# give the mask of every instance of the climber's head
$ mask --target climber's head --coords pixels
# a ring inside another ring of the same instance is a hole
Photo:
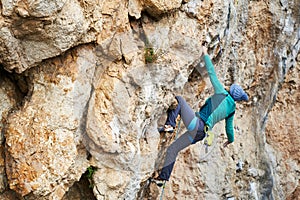
[[[230,94],[233,98],[236,101],[240,101],[245,100],[243,101],[248,101],[248,99],[249,99],[247,94],[246,93],[240,86],[236,84],[232,84],[230,88]]]

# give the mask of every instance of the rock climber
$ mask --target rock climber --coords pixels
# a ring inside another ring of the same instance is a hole
[[[194,144],[204,139],[205,135],[204,128],[212,129],[216,123],[224,119],[226,123],[225,129],[226,129],[227,140],[223,146],[226,147],[234,141],[234,135],[233,122],[236,106],[235,101],[248,101],[248,96],[240,86],[236,84],[231,84],[229,91],[225,90],[225,89],[218,79],[211,60],[207,52],[207,46],[202,46],[203,53],[203,57],[205,64],[205,66],[214,89],[214,94],[207,99],[205,103],[200,109],[200,111],[195,113],[187,103],[182,96],[175,96],[176,101],[171,103],[172,104],[168,110],[168,117],[164,127],[161,131],[167,131],[172,132],[175,127],[177,115],[180,115],[183,122],[187,129],[187,131],[176,140],[168,147],[163,167],[159,175],[155,179],[156,182],[163,181],[168,181],[172,172],[178,153],[185,148],[192,144]]]

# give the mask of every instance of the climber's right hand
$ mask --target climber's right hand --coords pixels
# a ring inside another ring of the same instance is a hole
[[[202,51],[203,55],[207,55],[207,47],[203,45],[202,47]]]

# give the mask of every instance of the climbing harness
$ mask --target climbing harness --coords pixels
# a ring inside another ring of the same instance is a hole
[[[187,128],[189,130],[187,131],[191,131],[195,128],[197,121],[197,117],[195,116],[189,124]]]
[[[204,130],[205,136],[203,140],[203,142],[199,149],[200,158],[199,162],[201,162],[205,160],[211,153],[214,149],[217,143],[215,138],[215,134],[210,130],[208,125],[205,125]]]
[[[205,125],[204,130],[205,136],[204,141],[205,149],[205,153],[208,153],[208,146],[211,146],[214,138],[214,136],[213,132],[209,130],[209,126],[207,125]]]

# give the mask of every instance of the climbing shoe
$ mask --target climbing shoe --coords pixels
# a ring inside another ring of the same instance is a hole
[[[166,180],[161,179],[158,177],[156,178],[151,178],[151,182],[155,183],[158,187],[161,187],[165,185]]]
[[[155,180],[157,181],[154,181],[157,186],[160,187],[164,186],[165,182],[166,181],[161,181]]]
[[[169,125],[166,125],[163,127],[158,128],[158,131],[161,132],[166,132],[173,133],[174,132],[174,128],[173,127]]]

